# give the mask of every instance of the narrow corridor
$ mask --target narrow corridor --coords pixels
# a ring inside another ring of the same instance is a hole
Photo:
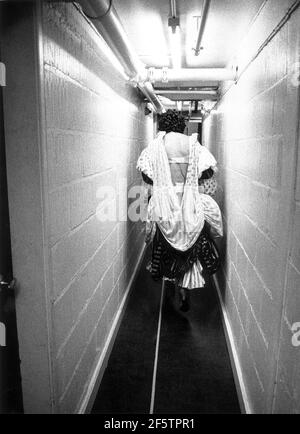
[[[300,0],[70,0],[4,1],[0,4],[0,413],[49,414],[99,414],[152,414],[300,414]],[[164,276],[175,279],[179,290],[174,299],[172,284],[153,280]],[[151,274],[144,270],[152,249]],[[203,289],[205,273],[211,275]],[[191,311],[187,311],[191,293]]]
[[[190,313],[181,313],[178,308],[178,298],[174,293],[174,287],[170,282],[166,282],[162,306],[162,317],[160,334],[158,334],[158,326],[161,301],[162,283],[154,281],[145,269],[149,256],[149,252],[145,256],[131,293],[128,305],[111,354],[92,412],[109,414],[130,413],[149,413],[152,407],[154,414],[211,414],[240,413],[239,405],[226,344],[219,305],[213,284],[209,282],[206,287],[192,296]],[[159,349],[157,361],[157,376],[154,382],[155,352],[158,335],[159,336]]]

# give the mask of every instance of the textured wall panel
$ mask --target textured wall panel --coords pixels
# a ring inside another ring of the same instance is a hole
[[[223,271],[219,273],[219,278],[236,343],[252,410],[257,413],[286,412],[300,412],[299,401],[300,385],[295,366],[299,363],[300,351],[292,347],[292,324],[300,320],[299,275],[299,198],[295,192],[296,180],[295,163],[297,159],[299,104],[299,86],[292,79],[296,64],[299,59],[299,27],[300,13],[299,8],[287,23],[244,73],[237,85],[228,90],[218,107],[204,122],[204,142],[214,153],[220,165],[219,178],[220,185],[218,200],[222,207],[225,220],[225,227]],[[269,1],[255,22],[246,42],[251,51],[266,29],[276,18],[279,10],[271,12]],[[242,64],[247,54],[246,50],[241,59]],[[256,39],[251,37],[256,29]],[[287,1],[285,9],[290,5]]]

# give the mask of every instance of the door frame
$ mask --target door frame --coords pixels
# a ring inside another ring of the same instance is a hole
[[[13,269],[17,284],[16,306],[23,395],[24,413],[47,414],[55,412],[54,385],[52,370],[51,282],[49,276],[50,253],[47,242],[49,238],[47,171],[47,161],[45,145],[45,118],[43,87],[43,44],[41,24],[41,2],[30,2],[26,4],[9,2],[4,5],[5,20],[2,31],[3,50],[2,54],[7,72],[7,83],[3,95],[9,209],[10,219]]]

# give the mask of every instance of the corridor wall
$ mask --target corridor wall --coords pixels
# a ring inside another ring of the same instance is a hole
[[[203,141],[215,155],[220,166],[218,201],[221,205],[225,224],[225,236],[223,242],[223,267],[217,278],[222,295],[241,369],[246,391],[246,406],[250,412],[261,413],[299,412],[300,381],[299,377],[300,349],[293,345],[293,324],[300,321],[300,273],[299,250],[300,242],[299,211],[300,172],[299,163],[299,92],[300,12],[299,7],[287,22],[243,72],[237,84],[223,87],[221,101],[204,122]],[[286,13],[292,1],[279,2],[275,0],[266,2],[254,21],[234,60],[242,70]]]
[[[18,282],[17,313],[25,413],[70,413],[79,411],[115,318],[132,277],[143,247],[142,224],[127,220],[127,190],[140,182],[135,166],[138,155],[153,135],[153,120],[151,116],[145,117],[143,100],[138,93],[111,64],[106,55],[103,41],[77,8],[70,3],[31,2],[8,6],[4,34],[4,57],[7,69],[8,83],[5,93],[6,143],[14,273]],[[109,210],[116,209],[117,217],[102,223],[97,212],[109,203]]]

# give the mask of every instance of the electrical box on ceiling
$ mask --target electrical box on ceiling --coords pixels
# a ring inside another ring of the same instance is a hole
[[[4,64],[0,62],[0,86],[6,86],[6,69]]]

